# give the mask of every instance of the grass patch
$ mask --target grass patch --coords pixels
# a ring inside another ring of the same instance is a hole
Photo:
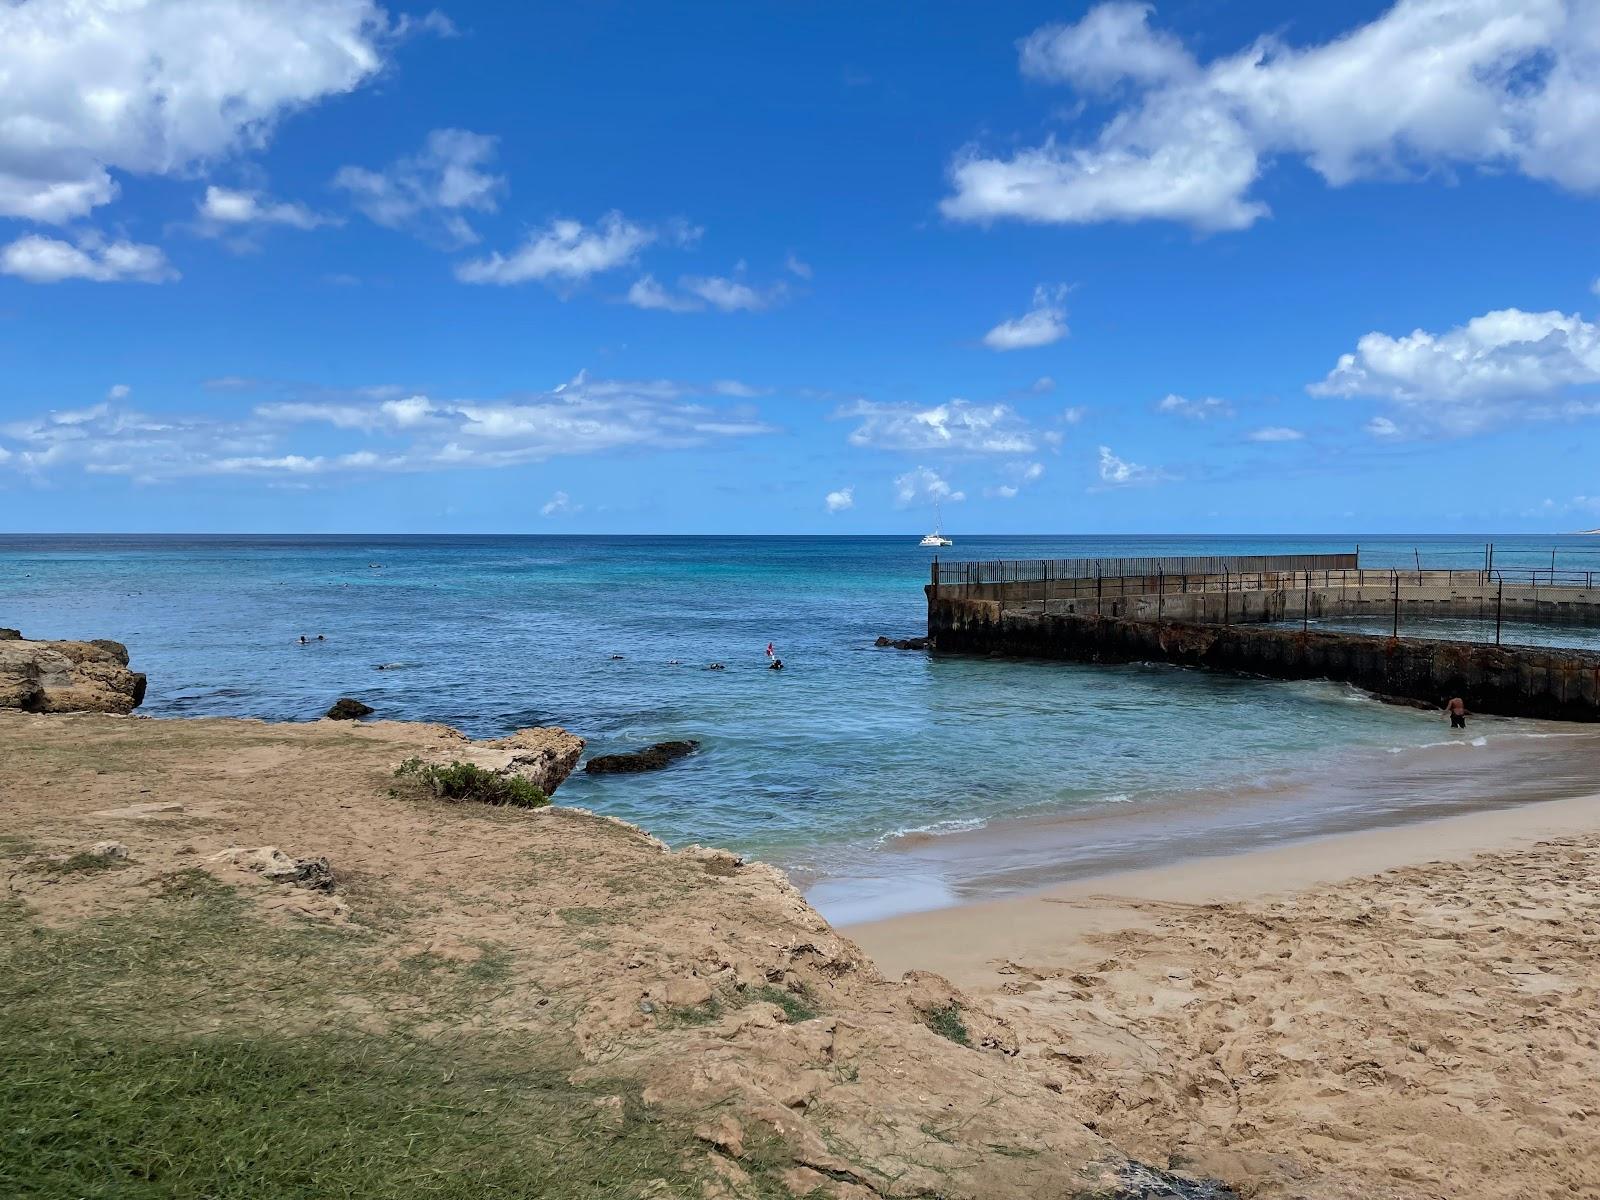
[[[962,1019],[960,1006],[954,1003],[922,1013],[928,1027],[936,1033],[961,1046],[971,1047],[972,1043],[969,1032]]]
[[[413,756],[395,770],[395,776],[404,785],[437,799],[455,802],[469,801],[496,806],[532,808],[546,806],[550,799],[541,789],[526,779],[513,775],[502,775],[468,763],[455,761],[445,765],[427,763]]]
[[[156,899],[174,901],[211,898],[215,899],[233,895],[233,890],[201,867],[189,867],[160,876],[156,881]]]
[[[78,852],[63,860],[55,859],[38,860],[25,865],[22,869],[30,873],[57,875],[90,874],[119,869],[129,865],[126,859],[107,855],[100,855],[87,852]]]
[[[381,967],[376,948],[345,932],[263,923],[247,901],[196,868],[166,876],[163,900],[150,899],[137,911],[66,929],[38,925],[17,904],[0,907],[0,1196],[74,1197],[83,1200],[315,1200],[332,1195],[352,1200],[636,1200],[643,1194],[699,1195],[704,1150],[684,1125],[650,1112],[627,1083],[573,1085],[568,1078],[578,1062],[569,1030],[558,1020],[500,1031],[470,1028],[453,1016],[491,1002],[510,968],[503,952],[487,947],[479,962],[440,973],[424,988]]]
[[[579,927],[591,927],[610,922],[610,916],[605,909],[593,906],[572,906],[557,909],[556,912],[567,925]]]
[[[790,1023],[796,1023],[808,1020],[818,1015],[818,1011],[808,994],[797,993],[772,985],[767,985],[759,988],[749,989],[745,992],[746,1003],[765,1002],[774,1004],[782,1009]]]
[[[661,1011],[657,1024],[663,1028],[674,1028],[688,1026],[701,1026],[714,1023],[723,1016],[724,1008],[720,999],[714,996],[706,1002],[698,1006],[669,1008]]]

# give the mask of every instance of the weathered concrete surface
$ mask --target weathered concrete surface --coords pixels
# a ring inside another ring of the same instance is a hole
[[[0,707],[43,713],[87,711],[127,714],[143,702],[147,683],[144,673],[130,671],[127,647],[111,640],[79,641],[35,641],[9,636],[0,639]]]
[[[1503,715],[1600,722],[1600,653],[1560,648],[1497,646],[1471,643],[1303,631],[1250,625],[1221,625],[1003,611],[997,601],[929,600],[929,632],[940,651],[992,653],[1099,663],[1150,661],[1241,672],[1283,679],[1321,678],[1353,684],[1382,695],[1436,704],[1460,695],[1472,711]]]

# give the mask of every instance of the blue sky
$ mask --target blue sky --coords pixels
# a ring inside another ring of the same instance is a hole
[[[939,501],[950,532],[1514,531],[1600,527],[1600,7],[1586,0],[1453,0],[1297,6],[1264,3],[808,5],[750,3],[412,6],[351,0],[24,1],[0,10],[0,530],[55,531],[921,532]]]

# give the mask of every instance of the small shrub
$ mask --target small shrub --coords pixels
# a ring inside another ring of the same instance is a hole
[[[232,889],[205,870],[198,867],[189,867],[160,876],[157,881],[156,895],[158,899],[172,901],[232,896]]]
[[[536,785],[518,776],[502,775],[468,763],[454,761],[446,765],[426,763],[415,757],[405,761],[396,770],[395,777],[418,788],[435,798],[454,802],[471,801],[492,805],[527,808],[542,807],[549,803],[549,797]]]
[[[934,1032],[962,1046],[971,1047],[972,1043],[969,1033],[962,1019],[959,1005],[954,1003],[923,1013],[925,1022]]]

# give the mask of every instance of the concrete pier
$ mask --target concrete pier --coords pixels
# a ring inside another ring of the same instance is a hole
[[[1600,651],[1299,630],[1270,624],[1296,618],[1363,616],[1391,619],[1398,605],[1402,622],[1427,617],[1526,619],[1600,625],[1600,589],[1591,578],[1547,583],[1532,577],[1512,582],[1480,572],[1319,570],[1307,567],[1297,571],[1226,572],[1222,575],[1056,576],[1040,569],[1037,578],[975,580],[968,570],[928,585],[928,634],[937,650],[1108,663],[1150,661],[1292,679],[1320,678],[1349,683],[1387,697],[1434,705],[1460,695],[1472,711],[1514,716],[1600,722]]]

